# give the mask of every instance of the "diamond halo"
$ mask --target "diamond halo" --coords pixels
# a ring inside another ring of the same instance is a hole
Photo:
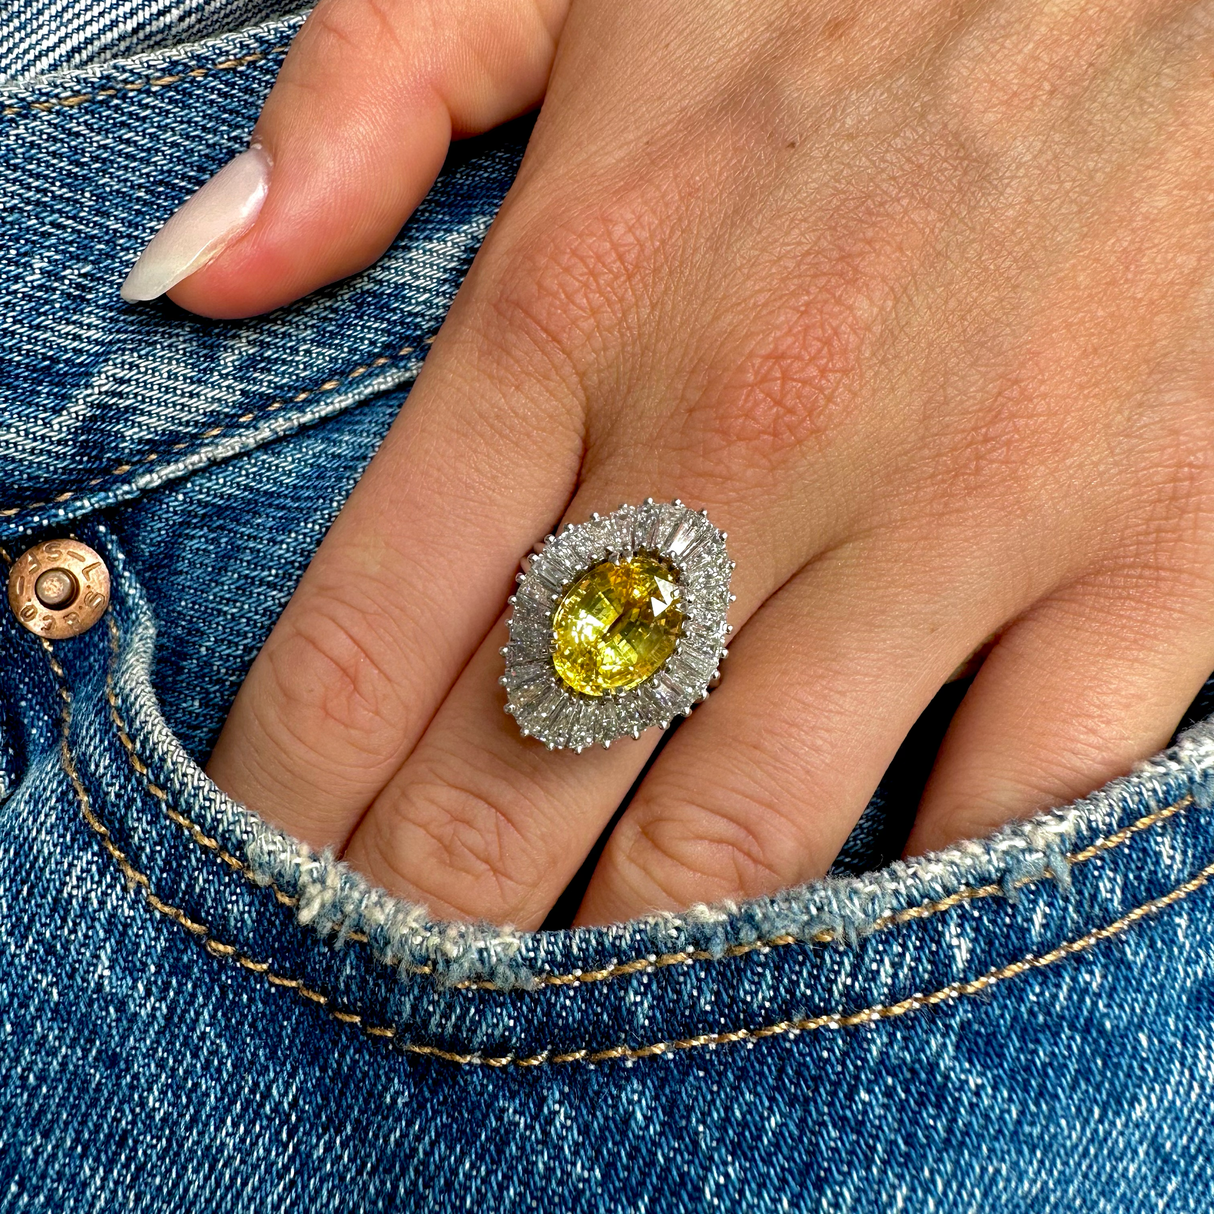
[[[579,752],[597,742],[605,747],[622,736],[637,737],[652,725],[666,728],[674,717],[688,715],[716,681],[730,628],[725,619],[730,601],[729,584],[734,566],[725,549],[726,534],[717,530],[704,511],[695,511],[678,500],[660,504],[649,498],[640,506],[623,505],[607,516],[593,515],[588,522],[568,525],[557,535],[547,536],[524,562],[515,594],[510,597],[510,643],[501,650],[507,669],[499,681],[507,690],[506,712],[514,717],[523,736],[534,737],[550,749],[569,748]],[[562,680],[553,662],[553,617],[565,594],[598,564],[627,562],[642,553],[659,559],[676,574],[682,618],[673,651],[650,676],[625,689],[598,695],[585,695]]]

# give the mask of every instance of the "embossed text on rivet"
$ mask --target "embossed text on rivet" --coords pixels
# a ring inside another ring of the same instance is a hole
[[[63,639],[79,635],[93,626],[105,611],[109,603],[110,581],[108,568],[100,555],[87,545],[72,539],[55,539],[35,545],[14,562],[8,579],[8,599],[11,610],[21,624],[36,635],[51,639]]]

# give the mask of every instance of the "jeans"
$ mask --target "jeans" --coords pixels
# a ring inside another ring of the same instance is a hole
[[[0,1209],[4,1211],[618,1211],[1206,1212],[1214,1205],[1214,684],[1203,692],[1171,747],[1083,800],[922,859],[896,860],[934,746],[962,689],[945,688],[890,770],[830,877],[764,899],[653,916],[608,928],[530,932],[435,920],[263,822],[218,790],[200,770],[243,675],[332,519],[397,412],[515,170],[528,134],[526,121],[455,146],[437,185],[388,253],[367,272],[266,317],[234,323],[199,320],[165,303],[125,306],[117,287],[142,244],[190,190],[242,147],[300,17],[267,0],[176,3],[16,0],[0,25],[3,241],[0,251],[0,546],[7,561],[43,539],[73,535],[103,554],[113,582],[111,609],[91,631],[44,643],[0,610]]]

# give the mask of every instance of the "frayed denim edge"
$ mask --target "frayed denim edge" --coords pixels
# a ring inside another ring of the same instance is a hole
[[[1200,810],[1214,802],[1214,717],[1188,728],[1171,747],[1086,797],[1029,819],[1012,822],[985,839],[970,840],[860,876],[827,877],[754,900],[694,906],[680,913],[661,913],[608,927],[534,933],[491,924],[433,920],[425,906],[405,901],[375,887],[328,851],[317,852],[228,798],[186,754],[162,718],[150,681],[154,627],[148,604],[101,523],[89,527],[112,561],[111,571],[123,594],[117,603],[123,639],[114,681],[131,734],[146,742],[145,760],[156,763],[171,795],[205,825],[243,848],[255,880],[294,896],[298,921],[338,947],[354,934],[363,933],[377,958],[406,978],[422,970],[444,985],[487,980],[500,989],[526,988],[552,970],[601,965],[610,954],[624,960],[689,949],[720,957],[728,950],[781,936],[808,941],[828,931],[843,948],[873,932],[884,915],[946,897],[968,887],[998,884],[1010,898],[1023,882],[1047,878],[1069,888],[1068,852],[1187,795]]]

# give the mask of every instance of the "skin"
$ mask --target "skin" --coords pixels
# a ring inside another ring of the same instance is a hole
[[[259,313],[367,265],[390,241],[437,172],[448,141],[544,102],[525,161],[400,417],[333,527],[243,685],[208,767],[220,787],[311,844],[333,846],[372,880],[445,916],[538,926],[641,770],[657,735],[579,756],[524,741],[502,709],[503,608],[520,555],[556,525],[652,495],[704,508],[730,536],[736,633],[721,685],[662,751],[610,838],[577,919],[591,925],[706,900],[757,895],[824,874],[910,726],[951,672],[992,633],[999,636],[948,729],[906,848],[915,855],[1086,793],[1163,746],[1214,663],[1214,14],[1209,1],[850,0],[576,0],[569,14],[557,0],[323,0],[292,47],[257,129],[276,165],[266,206],[249,234],[172,293],[179,304],[214,317]]]

